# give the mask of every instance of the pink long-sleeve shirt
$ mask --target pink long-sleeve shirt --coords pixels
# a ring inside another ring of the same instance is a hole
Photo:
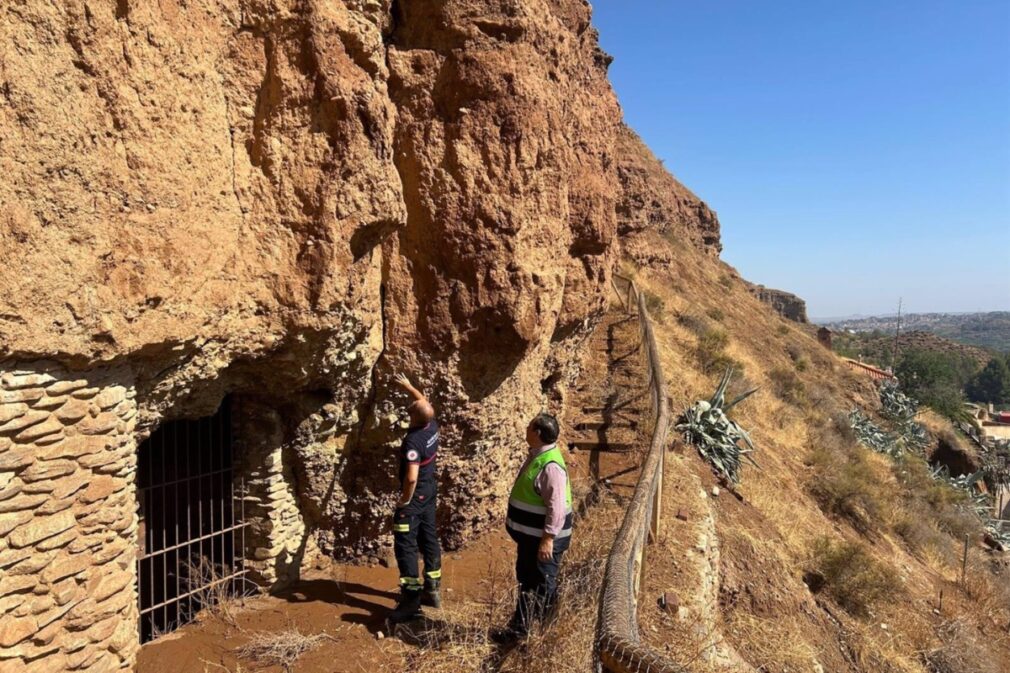
[[[534,488],[544,501],[547,512],[545,520],[544,533],[551,535],[557,535],[563,529],[566,516],[566,489],[567,475],[564,469],[556,463],[548,463],[537,476],[534,481]],[[544,452],[553,449],[555,445],[551,444],[543,447],[535,453],[531,453],[520,470],[520,475],[524,472],[532,459]]]

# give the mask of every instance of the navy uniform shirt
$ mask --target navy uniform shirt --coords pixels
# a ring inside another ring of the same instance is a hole
[[[407,472],[408,465],[415,464],[419,465],[419,471],[418,482],[415,493],[415,499],[426,500],[434,495],[436,483],[435,460],[438,449],[439,437],[439,429],[437,421],[433,420],[423,427],[409,428],[400,450],[400,458],[399,477],[402,485]]]

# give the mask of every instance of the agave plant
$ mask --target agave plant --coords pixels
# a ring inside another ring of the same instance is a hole
[[[894,457],[899,457],[902,453],[901,443],[898,436],[881,428],[875,424],[858,409],[853,409],[849,416],[849,421],[855,435],[859,442],[877,452]]]
[[[699,453],[718,473],[734,484],[739,483],[742,461],[746,460],[758,468],[751,455],[755,448],[747,432],[726,415],[731,409],[755,392],[755,388],[741,394],[727,404],[725,400],[726,391],[733,374],[733,368],[729,368],[724,374],[718,387],[710,400],[700,400],[686,409],[678,420],[676,428],[683,432],[686,442],[695,446]]]
[[[906,449],[921,452],[929,442],[928,434],[924,426],[914,420],[920,407],[918,401],[906,395],[901,391],[897,382],[892,380],[882,383],[879,394],[883,410],[883,416],[894,423],[898,437]]]
[[[993,516],[993,504],[990,496],[974,487],[984,479],[986,470],[982,469],[971,474],[951,476],[947,467],[942,465],[931,469],[931,474],[934,478],[966,493],[970,505],[975,514],[981,519],[985,531],[991,541],[1002,550],[1010,549],[1010,529],[1005,522]]]

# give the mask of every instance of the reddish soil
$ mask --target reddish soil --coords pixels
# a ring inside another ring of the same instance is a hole
[[[310,571],[302,582],[278,594],[253,597],[235,610],[233,625],[217,615],[203,619],[142,648],[138,658],[137,671],[141,673],[186,673],[227,670],[236,673],[240,670],[236,650],[249,640],[249,633],[278,632],[294,627],[304,634],[325,634],[331,638],[300,658],[294,671],[344,673],[367,671],[398,671],[402,664],[402,648],[390,645],[377,635],[384,630],[385,616],[395,603],[398,581],[396,567],[333,564],[330,568]],[[471,544],[463,552],[447,554],[443,560],[445,600],[450,601],[469,595],[477,596],[492,553],[511,559],[512,546],[505,533],[496,531]],[[259,671],[284,673],[279,666],[254,668]],[[249,662],[242,662],[242,670],[249,670]]]
[[[264,671],[270,673],[287,673],[279,666],[266,666],[239,659],[237,652],[253,634],[279,632],[296,627],[302,634],[323,634],[329,638],[299,658],[291,670],[301,673],[339,673],[405,670],[405,658],[412,648],[386,636],[384,618],[395,602],[398,580],[396,567],[335,564],[306,571],[302,582],[278,594],[250,597],[230,615],[207,615],[190,625],[141,648],[136,671],[140,673],[170,673]],[[573,393],[571,409],[576,410],[563,427],[563,437],[571,450],[567,456],[576,496],[591,505],[598,490],[606,490],[621,499],[630,497],[638,478],[637,465],[644,445],[638,425],[646,400],[637,344],[637,319],[611,313],[603,321],[588,343],[581,377]],[[480,600],[495,566],[498,572],[512,564],[513,545],[503,530],[493,530],[458,551],[444,554],[444,601]]]

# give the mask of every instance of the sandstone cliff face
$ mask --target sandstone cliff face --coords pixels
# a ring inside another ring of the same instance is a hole
[[[770,306],[781,316],[794,322],[805,324],[809,322],[807,314],[805,301],[797,295],[788,292],[750,283],[747,283],[748,291],[762,302]]]
[[[382,507],[391,493],[395,461],[389,444],[400,430],[388,382],[394,369],[405,371],[432,393],[444,425],[447,506],[456,540],[497,512],[495,495],[520,456],[524,418],[560,396],[580,341],[600,312],[613,252],[616,187],[611,164],[619,114],[585,2],[226,0],[167,5],[126,0],[116,3],[19,4],[7,8],[0,25],[5,50],[0,68],[0,262],[0,356],[10,365],[42,358],[80,369],[115,365],[137,390],[140,438],[164,418],[210,414],[226,393],[265,395],[296,410],[290,435],[304,499],[327,549],[367,548],[386,527]],[[313,398],[307,411],[304,392],[324,390],[328,399]]]
[[[712,256],[718,256],[722,249],[719,224],[716,214],[701,200],[672,176],[632,129],[622,125],[618,134],[616,168],[621,187],[617,208],[618,228],[624,252],[639,264],[664,264],[670,261],[668,243],[690,245]],[[660,242],[659,237],[665,238],[666,242]]]

